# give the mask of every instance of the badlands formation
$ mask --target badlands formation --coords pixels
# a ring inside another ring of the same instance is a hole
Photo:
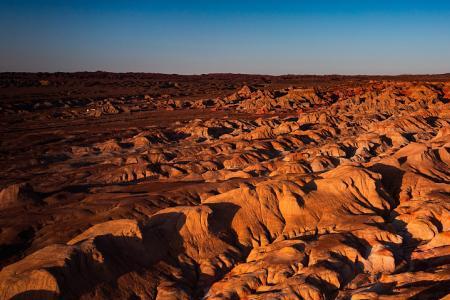
[[[74,74],[1,74],[1,101],[0,258],[0,299],[259,299],[448,299],[450,290],[450,76],[392,78],[288,76],[281,77],[222,74],[194,76],[139,74],[78,73]]]

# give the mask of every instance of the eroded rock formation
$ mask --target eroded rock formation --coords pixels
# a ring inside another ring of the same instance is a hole
[[[0,238],[1,246],[0,299],[351,299],[438,299],[450,293],[450,133],[449,84],[445,82],[406,82],[374,81],[357,87],[301,88],[290,87],[268,90],[245,85],[229,95],[207,100],[163,101],[151,104],[157,109],[173,108],[164,117],[146,126],[129,120],[130,109],[114,106],[114,99],[104,102],[101,114],[92,116],[78,115],[81,124],[88,124],[94,119],[108,118],[106,128],[38,129],[22,138],[2,141],[6,158],[15,159],[15,163],[3,163],[5,179],[0,194]],[[202,108],[202,114],[189,115],[190,110]],[[26,145],[19,154],[19,145]]]

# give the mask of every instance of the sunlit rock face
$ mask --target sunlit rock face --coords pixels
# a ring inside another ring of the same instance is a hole
[[[0,197],[0,299],[438,299],[450,294],[450,118],[448,82],[375,81],[336,85],[332,84],[304,87],[271,87],[231,78],[205,88],[211,97],[198,97],[196,84],[172,82],[158,85],[168,93],[123,97],[110,95],[106,99],[65,102],[50,94],[48,104],[34,106],[29,111],[2,103],[6,133],[1,142],[3,155]],[[231,80],[239,82],[225,94],[210,92]],[[187,97],[179,96],[183,88]]]

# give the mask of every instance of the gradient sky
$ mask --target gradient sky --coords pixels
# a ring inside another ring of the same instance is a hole
[[[0,71],[76,71],[155,72],[189,74],[233,72],[238,73],[293,74],[372,74],[445,73],[450,72],[450,1],[394,1],[371,0],[343,1],[251,1],[215,0],[203,1],[138,1],[14,0],[0,0]]]

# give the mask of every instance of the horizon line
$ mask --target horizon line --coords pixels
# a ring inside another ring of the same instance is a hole
[[[377,74],[348,73],[314,73],[282,73],[278,74],[262,73],[249,73],[219,72],[197,73],[187,73],[153,72],[131,71],[105,71],[103,70],[89,71],[83,70],[85,71],[0,71],[0,74],[66,74],[89,73],[98,73],[121,74],[137,74],[160,75],[185,76],[197,76],[220,75],[233,75],[256,76],[269,76],[273,77],[292,76],[336,76],[347,77],[382,76],[388,77],[407,76],[439,76],[450,75],[450,71],[443,73],[406,73],[384,74],[379,73]]]

